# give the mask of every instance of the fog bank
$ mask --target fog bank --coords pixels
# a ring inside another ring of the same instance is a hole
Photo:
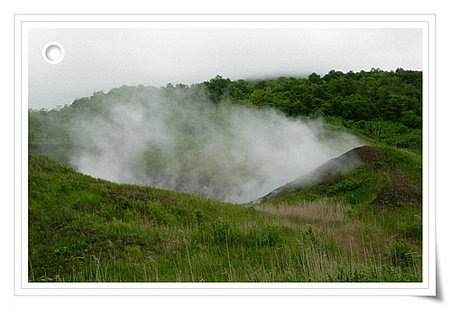
[[[358,139],[344,132],[327,132],[321,119],[304,121],[297,119],[289,119],[275,109],[260,109],[249,105],[215,104],[209,102],[203,89],[190,87],[183,89],[143,91],[138,94],[125,96],[119,92],[114,100],[109,96],[100,103],[108,109],[80,117],[72,125],[71,134],[75,140],[90,147],[72,157],[71,162],[81,173],[115,182],[157,187],[185,192],[227,202],[244,203],[264,195],[276,188],[305,174],[329,160],[361,144]]]

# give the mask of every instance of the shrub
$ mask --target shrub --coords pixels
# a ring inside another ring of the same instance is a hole
[[[422,239],[422,223],[417,221],[413,222],[406,225],[406,228],[405,237],[411,239]]]
[[[163,207],[159,201],[155,201],[157,202],[148,202],[146,206],[146,209],[149,219],[158,224],[161,225],[161,224],[170,225],[174,224],[176,221],[175,217]]]
[[[262,245],[274,246],[275,245],[280,244],[284,241],[277,227],[273,225],[268,225],[262,228],[262,234],[261,241]]]
[[[192,215],[194,223],[195,223],[200,226],[201,224],[202,226],[207,217],[205,215],[201,210],[197,209],[195,211],[194,209],[193,215]]]
[[[227,243],[230,244],[237,243],[240,238],[237,229],[233,226],[228,221],[224,221],[221,217],[219,219],[211,223],[209,229],[210,234],[214,243],[219,244],[223,244]]]
[[[399,242],[396,242],[390,249],[389,248],[390,252],[388,256],[391,263],[396,267],[407,267],[413,265],[414,261],[413,258],[412,251],[409,245],[403,241]]]
[[[361,186],[362,182],[361,180],[353,180],[345,179],[333,186],[328,189],[328,194],[335,194],[341,192],[346,192],[351,191]]]
[[[113,204],[109,203],[101,203],[100,205],[100,209],[98,213],[99,216],[104,218],[107,220],[111,220],[113,217],[117,217],[121,215],[120,214],[119,209],[114,206]]]

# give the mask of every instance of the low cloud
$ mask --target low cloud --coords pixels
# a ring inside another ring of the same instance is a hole
[[[310,120],[290,119],[275,109],[260,109],[250,105],[216,104],[209,102],[203,88],[190,86],[182,89],[175,88],[169,91],[165,89],[146,88],[127,96],[117,90],[117,97],[107,96],[98,99],[108,108],[99,113],[85,115],[74,122],[71,132],[75,140],[86,147],[71,159],[72,165],[85,174],[119,183],[126,183],[175,190],[233,203],[244,203],[262,196],[276,188],[305,174],[329,160],[361,144],[357,138],[345,132],[328,132],[322,119]]]

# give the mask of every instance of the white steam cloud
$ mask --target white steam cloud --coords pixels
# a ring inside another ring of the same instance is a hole
[[[344,132],[326,132],[323,120],[305,121],[290,119],[273,109],[259,109],[249,105],[215,104],[208,101],[203,93],[199,92],[194,96],[191,88],[168,91],[147,90],[125,98],[122,93],[116,100],[106,97],[108,109],[94,115],[86,115],[76,121],[72,129],[72,135],[80,144],[89,146],[71,158],[72,164],[82,173],[115,182],[157,187],[185,192],[227,202],[244,203],[256,199],[314,169],[327,161],[361,144],[358,139]]]

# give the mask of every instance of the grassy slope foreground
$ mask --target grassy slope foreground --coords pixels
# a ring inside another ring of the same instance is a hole
[[[422,282],[422,232],[421,175],[421,158],[390,147],[373,147],[377,155],[349,172],[336,174],[324,181],[274,200],[248,206],[228,204],[177,192],[145,187],[116,184],[84,175],[42,156],[29,154],[29,269],[29,281],[87,282],[184,282],[279,282]]]

